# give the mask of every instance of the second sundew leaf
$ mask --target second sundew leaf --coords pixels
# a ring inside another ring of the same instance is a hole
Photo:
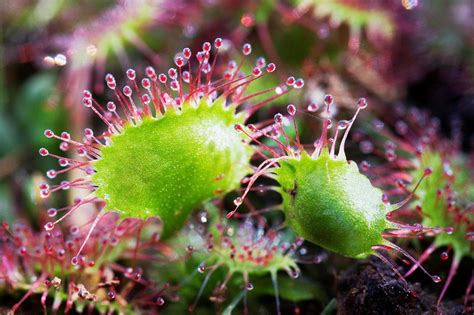
[[[249,162],[252,150],[242,142],[242,138],[233,129],[234,124],[243,121],[243,117],[235,115],[232,108],[224,108],[221,100],[217,100],[209,106],[203,102],[197,107],[185,106],[182,112],[169,111],[159,120],[147,119],[138,127],[130,125],[125,127],[122,134],[112,137],[110,145],[101,149],[102,158],[95,163],[96,173],[92,179],[99,187],[96,193],[107,202],[108,209],[117,211],[126,217],[146,218],[154,215],[160,217],[164,223],[164,237],[183,225],[191,210],[206,200],[237,188],[240,179],[250,171]]]
[[[234,199],[235,209],[226,215],[231,218],[242,204],[260,176],[268,174],[281,186],[273,189],[281,194],[283,201],[280,207],[285,215],[289,227],[293,228],[297,235],[324,248],[344,256],[359,259],[364,259],[373,254],[391,265],[379,251],[396,250],[416,264],[415,258],[398,246],[387,240],[385,236],[404,237],[420,230],[432,232],[434,228],[401,223],[392,220],[392,212],[399,209],[409,202],[420,182],[432,173],[432,169],[426,168],[413,191],[401,202],[393,205],[385,198],[383,191],[373,186],[368,177],[360,172],[359,166],[354,162],[347,159],[345,151],[345,144],[352,126],[360,111],[367,107],[367,100],[362,98],[357,101],[357,109],[352,119],[338,121],[332,138],[329,138],[329,131],[333,125],[330,108],[334,101],[332,95],[326,95],[324,99],[325,106],[321,136],[314,143],[314,151],[310,154],[295,131],[296,139],[291,142],[284,127],[291,120],[295,129],[297,109],[293,104],[287,106],[288,117],[278,112],[274,117],[276,131],[270,137],[278,146],[278,150],[266,145],[262,145],[262,154],[268,151],[273,157],[267,157],[256,169],[253,175],[246,179],[247,186],[242,195]],[[430,274],[420,266],[436,284],[442,280],[439,276]],[[236,130],[246,133],[246,127],[240,126]],[[341,138],[336,155],[337,139],[342,132]],[[279,135],[283,135],[284,141],[277,140]],[[248,126],[249,129],[255,130],[254,126]],[[361,169],[367,167],[361,163]]]
[[[380,244],[384,242],[381,232],[390,227],[385,217],[388,209],[382,202],[382,191],[373,187],[368,179],[360,173],[356,163],[333,159],[329,156],[329,152],[325,152],[317,159],[313,159],[304,151],[300,159],[291,159],[281,162],[281,166],[275,171],[282,190],[283,204],[289,225],[293,227],[297,233],[306,239],[338,253],[351,257],[363,258],[373,253],[371,247],[375,244]]]

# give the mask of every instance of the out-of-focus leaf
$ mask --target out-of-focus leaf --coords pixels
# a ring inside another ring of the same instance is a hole
[[[394,21],[388,12],[382,9],[375,7],[365,7],[354,5],[349,1],[345,2],[341,1],[325,0],[296,0],[294,4],[298,5],[299,9],[304,11],[308,8],[312,10],[315,17],[320,18],[329,17],[331,24],[336,25],[345,23],[349,25],[351,32],[357,32],[364,28],[369,32],[380,34],[384,38],[390,39],[394,36],[395,28]]]
[[[10,196],[8,187],[6,183],[0,183],[0,222],[7,222],[11,223],[15,221],[15,217],[14,213]]]
[[[337,302],[335,298],[333,298],[325,307],[321,313],[321,315],[331,315],[336,313],[337,307]]]
[[[14,132],[14,126],[11,120],[7,115],[6,110],[8,99],[8,92],[7,87],[5,83],[5,74],[4,69],[0,66],[0,158],[4,157],[7,153],[13,150],[17,142]],[[2,58],[3,50],[2,46],[0,44],[0,58]]]
[[[225,315],[231,315],[233,310],[234,310],[240,301],[246,293],[245,291],[241,291],[243,292],[239,293],[225,309],[222,314]]]
[[[262,0],[264,1],[260,1],[260,4],[256,11],[255,18],[257,23],[265,23],[268,19],[273,10],[275,5],[277,2],[273,0]]]
[[[282,29],[279,36],[274,38],[276,48],[280,56],[281,60],[284,60],[285,64],[289,66],[296,66],[298,70],[302,65],[302,61],[309,56],[312,48],[316,42],[316,36],[308,36],[308,32],[304,27],[294,24]],[[294,73],[294,75],[298,75],[298,73]]]
[[[15,132],[14,133],[15,128],[11,120],[7,117],[6,113],[0,112],[0,158],[4,157],[9,153],[15,150],[19,143],[17,138]]]
[[[40,73],[33,76],[26,82],[19,92],[14,104],[14,113],[18,123],[18,131],[19,135],[23,140],[28,141],[28,145],[33,146],[35,150],[40,147],[49,145],[52,143],[45,138],[43,134],[45,129],[49,128],[58,131],[62,131],[66,119],[64,109],[58,105],[58,97],[56,93],[56,88],[57,82],[55,73],[50,72],[48,73]]]
[[[319,285],[304,278],[294,279],[290,278],[287,276],[278,277],[278,287],[280,298],[295,302],[299,302],[307,300],[316,300],[325,304],[328,298],[324,290]],[[254,289],[251,294],[263,294],[274,295],[274,287],[269,278],[266,278],[254,283]]]
[[[35,7],[30,13],[26,20],[30,27],[36,27],[40,26],[45,25],[50,21],[55,18],[62,8],[63,8],[66,1],[64,0],[38,0]]]

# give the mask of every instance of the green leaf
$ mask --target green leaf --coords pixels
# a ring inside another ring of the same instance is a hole
[[[107,209],[117,211],[127,217],[147,218],[156,215],[162,220],[164,227],[162,237],[167,237],[182,227],[185,221],[192,210],[211,198],[217,197],[240,186],[240,179],[250,171],[249,161],[253,150],[241,141],[243,137],[234,130],[234,124],[242,122],[240,116],[236,116],[232,107],[224,108],[221,101],[217,99],[210,107],[205,100],[196,108],[186,105],[181,113],[170,110],[160,119],[147,119],[137,126],[127,125],[120,135],[112,136],[110,145],[101,148],[101,158],[95,162],[96,173],[93,177],[93,182],[98,186],[97,195],[107,202]]]

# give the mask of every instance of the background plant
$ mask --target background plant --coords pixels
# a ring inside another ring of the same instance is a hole
[[[157,69],[167,69],[183,46],[199,52],[203,42],[219,37],[229,39],[237,48],[248,42],[253,43],[253,57],[262,56],[278,65],[274,75],[256,81],[247,89],[250,94],[277,86],[291,75],[305,78],[304,93],[289,93],[254,113],[248,122],[259,128],[273,124],[274,114],[285,111],[287,105],[293,102],[299,110],[322,108],[325,94],[332,94],[336,101],[329,117],[350,117],[353,106],[360,97],[366,97],[370,106],[358,119],[357,125],[366,133],[374,116],[390,130],[404,129],[393,118],[393,110],[401,103],[426,109],[439,118],[439,130],[430,146],[441,158],[428,159],[437,167],[447,161],[454,174],[454,182],[442,176],[437,186],[452,185],[455,197],[454,213],[471,211],[472,200],[470,196],[472,176],[467,170],[471,168],[473,106],[472,101],[472,4],[468,1],[327,1],[109,1],[76,3],[72,1],[5,1],[0,4],[2,66],[0,72],[0,219],[12,227],[21,222],[41,240],[42,226],[48,222],[48,209],[61,207],[85,196],[82,190],[61,190],[48,200],[40,199],[39,184],[46,182],[43,174],[57,167],[56,161],[38,157],[38,149],[45,148],[50,152],[56,152],[56,143],[45,138],[42,131],[49,128],[59,133],[68,129],[73,139],[82,139],[85,127],[101,130],[98,118],[81,107],[82,90],[88,89],[100,103],[106,104],[104,73],[123,73],[132,66],[140,75],[150,63]],[[123,256],[105,256],[109,262],[119,262],[125,266],[142,267],[147,280],[151,274],[159,289],[168,282],[171,290],[156,295],[166,301],[162,306],[129,301],[138,311],[161,312],[175,308],[183,310],[193,304],[205,274],[197,274],[189,284],[178,290],[180,281],[166,278],[163,270],[189,262],[189,269],[180,269],[181,275],[197,272],[192,257],[186,256],[189,234],[180,230],[180,238],[165,244],[139,247],[136,260],[130,254],[135,243],[131,234]],[[340,299],[329,302],[339,292],[335,283],[354,261],[322,251],[319,247],[305,243],[298,249],[310,257],[324,257],[320,263],[298,263],[302,274],[296,281],[279,273],[281,312],[317,313],[338,306],[341,313],[344,309]],[[387,152],[417,162],[416,150],[407,150],[407,137],[412,142],[423,139],[423,134],[401,137],[397,131],[388,139],[397,144],[395,148],[369,133],[368,138],[376,149],[364,155],[370,144],[347,140],[346,152],[360,164],[365,159],[371,166],[367,171],[380,168],[386,175],[375,184],[387,191],[397,191],[389,199],[394,202],[410,189],[424,167],[407,169],[387,162]],[[239,226],[250,214],[258,228],[261,215],[268,223],[264,230],[277,229],[284,219],[279,213],[268,209],[281,202],[279,195],[264,188],[276,185],[270,178],[262,178],[248,195],[247,212],[239,213],[229,224]],[[196,312],[212,313],[219,309],[224,310],[238,297],[243,296],[234,310],[243,310],[244,304],[242,277],[234,276],[227,294],[216,300],[212,290],[226,275],[226,268],[219,268],[210,279],[196,307]],[[454,304],[469,308],[473,293],[466,292],[472,273],[472,240],[461,238],[468,249],[440,305],[454,310]],[[252,282],[255,289],[247,293],[249,310],[273,313],[275,308],[274,290],[268,275]],[[320,132],[322,122],[312,110],[296,118],[301,143],[311,143]],[[453,251],[443,246],[424,262],[428,270],[446,280]],[[422,239],[396,242],[417,258],[438,237],[424,234]],[[431,224],[416,210],[421,200],[416,198],[394,218],[413,223]],[[443,285],[433,284],[415,271],[406,281],[421,283],[421,288],[435,297],[429,304],[435,305]],[[81,226],[82,240],[96,206],[90,205],[62,226]],[[237,190],[215,201],[215,205],[223,215],[234,208],[233,201],[244,192]],[[8,309],[25,293],[25,285],[22,289],[1,291],[2,306]],[[292,296],[287,294],[293,284],[301,280],[308,285],[308,295]],[[21,307],[41,306],[40,293],[29,297]],[[397,166],[404,175],[403,182],[385,182],[397,177]],[[443,209],[449,208],[451,198],[443,191]],[[409,115],[396,118],[412,127],[412,120]],[[105,19],[114,12],[124,12],[123,18]],[[289,138],[295,138],[294,128],[286,128]],[[426,196],[427,187],[422,185],[419,197]],[[248,64],[242,69],[248,74],[254,65]],[[437,258],[446,250],[449,260]],[[152,234],[141,235],[144,245]],[[185,255],[172,256],[172,251],[184,251]],[[438,143],[459,143],[455,148]],[[265,140],[264,145],[274,146],[273,141]],[[77,178],[77,173],[72,172],[68,180]],[[4,278],[0,278],[0,287],[5,288]],[[462,223],[469,227],[469,215]],[[177,256],[187,257],[177,264]],[[260,215],[255,215],[256,209],[264,209]],[[146,263],[152,258],[161,263]],[[48,292],[52,295],[56,290],[51,286]],[[292,231],[285,230],[284,235],[292,235]],[[258,167],[257,157],[251,162]],[[150,9],[141,11],[134,7]]]

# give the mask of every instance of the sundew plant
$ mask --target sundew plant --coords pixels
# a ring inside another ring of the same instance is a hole
[[[0,310],[1,314],[469,314],[474,311],[474,176],[472,87],[474,83],[472,5],[467,1],[204,1],[166,0],[54,1],[0,3],[1,46],[0,103]]]

